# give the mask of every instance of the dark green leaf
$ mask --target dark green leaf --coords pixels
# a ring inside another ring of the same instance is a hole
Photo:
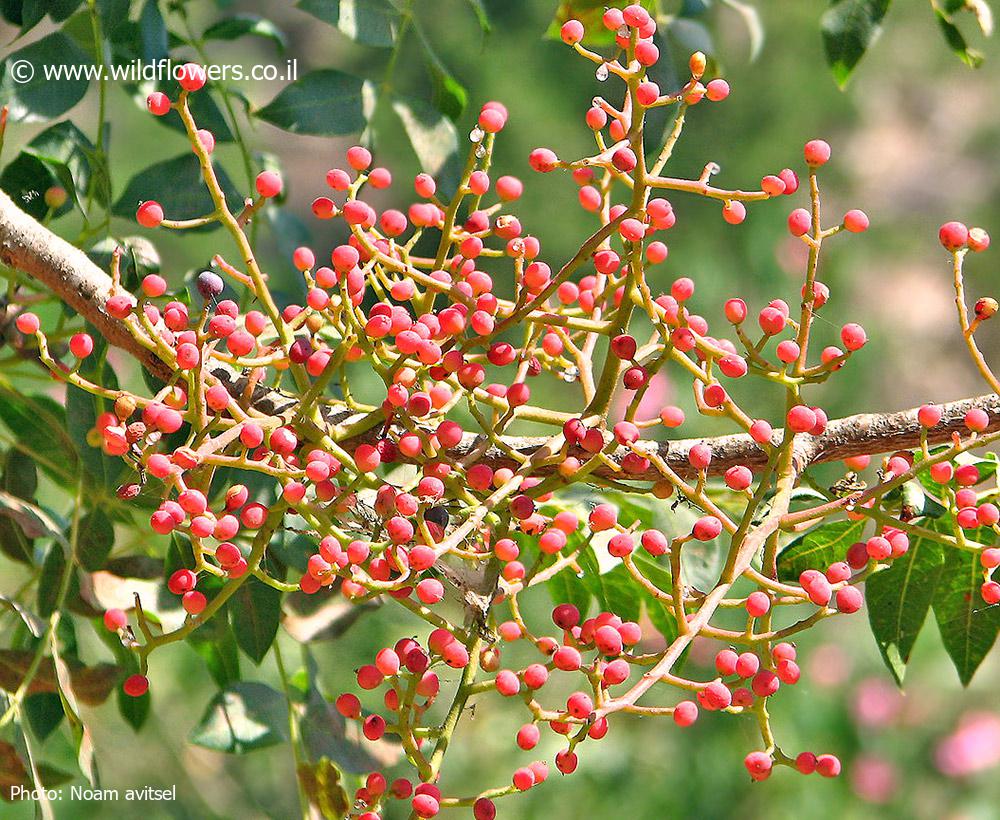
[[[42,569],[37,590],[36,609],[40,617],[49,618],[58,606],[59,594],[64,573],[67,569],[63,547],[58,543],[53,543],[49,548],[42,565]]]
[[[400,12],[387,0],[299,0],[297,6],[304,11],[337,28],[346,36],[363,45],[388,48],[394,45],[400,21]]]
[[[108,556],[114,544],[114,529],[112,523],[102,508],[98,507],[80,519],[77,537],[77,560],[84,569],[93,572],[104,568]]]
[[[34,550],[33,541],[27,537],[21,527],[12,519],[6,516],[0,516],[0,549],[6,557],[12,560],[27,564],[32,564]]]
[[[197,565],[190,539],[183,535],[174,532],[171,536],[163,566],[163,574],[164,580],[168,580],[173,573],[180,569],[192,569]]]
[[[977,68],[982,64],[984,57],[980,51],[970,48],[964,36],[955,24],[944,14],[938,10],[936,14],[944,39],[953,52],[965,63],[972,68]]]
[[[988,605],[982,599],[980,589],[983,579],[983,571],[976,552],[949,547],[944,552],[943,570],[935,590],[932,604],[944,646],[955,667],[962,684],[967,686],[980,664],[992,647],[1000,630],[1000,605]],[[971,539],[992,542],[993,534],[991,529],[966,533]]]
[[[251,576],[230,599],[228,605],[233,629],[238,645],[258,666],[269,650],[273,642],[279,625],[281,596],[278,591]]]
[[[633,553],[633,560],[640,573],[662,591],[669,593],[673,584],[669,567],[661,564],[651,557],[639,551]]]
[[[149,691],[138,697],[127,695],[122,688],[118,687],[116,702],[119,713],[134,731],[138,732],[146,722],[151,709],[151,696]]]
[[[451,120],[423,101],[408,97],[395,97],[392,103],[393,109],[401,121],[403,128],[424,171],[432,175],[437,175],[444,167],[447,162],[458,150],[458,134]]]
[[[38,487],[38,475],[34,460],[29,456],[16,449],[11,449],[6,455],[4,466],[3,481],[3,488],[11,494],[27,501],[33,500]]]
[[[81,211],[85,209],[85,198],[91,193],[97,203],[103,205],[110,202],[110,189],[105,172],[96,154],[95,148],[87,136],[70,121],[66,120],[55,124],[41,132],[25,147],[24,152],[43,162],[67,191],[71,200],[75,200]],[[72,202],[68,201],[66,205],[56,211],[57,215],[72,209]]]
[[[591,595],[587,587],[571,568],[567,567],[548,580],[546,586],[554,604],[569,603],[577,607],[582,618],[586,617],[590,607]]]
[[[634,581],[626,568],[620,564],[610,571],[602,574],[592,547],[588,546],[579,554],[579,562],[585,573],[582,581],[591,594],[595,597],[602,608],[615,614],[625,620],[638,621],[641,610],[641,598],[636,594]]]
[[[890,5],[890,0],[834,0],[821,19],[821,29],[827,60],[836,81],[841,88],[845,86],[856,66],[866,51],[875,41],[881,32],[881,25]]]
[[[425,64],[434,82],[434,102],[436,109],[453,121],[457,121],[464,111],[468,100],[468,94],[464,86],[455,79],[439,57],[422,29],[418,27],[417,32],[422,46]]]
[[[46,12],[44,0],[22,0],[21,7],[21,35],[25,34],[37,25],[44,17]]]
[[[368,82],[358,77],[333,69],[326,69],[308,73],[285,88],[266,106],[254,112],[255,116],[282,129],[295,133],[325,136],[354,134],[363,130],[371,113],[374,91]]]
[[[255,682],[239,682],[218,693],[209,704],[200,722],[191,732],[190,742],[209,749],[229,753],[240,754],[288,741],[288,724],[287,703],[284,695],[263,683]]]
[[[49,15],[54,22],[60,22],[69,18],[81,4],[84,0],[45,0],[45,4]]]
[[[150,580],[162,577],[164,563],[161,559],[143,555],[128,555],[108,560],[104,568],[107,572],[122,578],[132,578]]]
[[[870,626],[884,661],[898,684],[902,683],[911,651],[925,620],[944,564],[944,556],[942,546],[928,538],[912,539],[908,552],[893,561],[889,568],[875,573],[866,581],[865,594]]]
[[[44,741],[58,726],[64,717],[62,702],[57,693],[42,692],[27,697],[24,702],[24,711],[33,733],[40,741]]]
[[[128,22],[129,18],[129,11],[131,0],[96,0],[96,5],[105,36],[111,34],[120,26]]]
[[[188,641],[197,653],[202,657],[213,679],[221,690],[241,680],[238,649],[232,630],[224,619],[215,618],[190,635]]]
[[[824,572],[831,563],[845,560],[847,550],[855,542],[861,540],[865,526],[865,521],[854,522],[845,520],[821,525],[811,530],[787,545],[778,557],[778,569],[779,579],[783,581],[797,581],[801,572],[807,569],[816,569]]]
[[[82,99],[89,85],[86,69],[90,62],[82,50],[63,32],[55,32],[9,55],[0,66],[3,75],[0,81],[0,104],[8,104],[10,120],[16,122],[34,122],[54,119],[67,111]],[[44,69],[49,66],[62,66],[67,71],[80,71],[78,78],[65,76],[57,81],[46,79]]]
[[[49,209],[44,200],[44,194],[47,189],[59,184],[58,178],[52,169],[37,158],[22,152],[4,168],[0,176],[0,186],[20,208],[37,220],[44,219]]]
[[[197,157],[190,152],[174,158],[153,164],[141,171],[131,179],[112,210],[115,215],[134,220],[136,209],[143,200],[155,200],[160,202],[168,219],[186,219],[204,216],[214,211],[214,204],[201,176],[201,170]],[[243,200],[222,167],[215,165],[215,171],[230,209],[239,207]]]
[[[271,20],[252,14],[238,14],[233,16],[221,19],[206,29],[202,35],[204,39],[233,40],[249,35],[257,36],[272,40],[277,46],[280,52],[285,50],[286,40],[282,31]]]
[[[139,18],[139,25],[141,40],[141,56],[146,63],[152,63],[168,56],[168,32],[157,0],[146,0]]]

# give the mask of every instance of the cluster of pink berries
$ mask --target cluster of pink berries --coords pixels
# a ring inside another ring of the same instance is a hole
[[[583,24],[570,20],[561,38],[598,67],[599,80],[613,73],[628,85],[620,108],[597,97],[584,117],[597,145],[594,155],[568,162],[546,147],[532,150],[527,162],[536,172],[571,171],[581,204],[600,224],[571,261],[555,265],[512,210],[524,187],[518,177],[490,175],[493,144],[509,118],[505,106],[489,101],[478,112],[467,171],[450,202],[427,173],[416,176],[406,209],[377,209],[362,196],[393,187],[393,175],[361,145],[347,150],[345,167],[329,169],[311,212],[342,230],[342,239],[325,248],[298,247],[291,257],[306,286],[303,304],[277,305],[242,229],[284,187],[279,174],[264,170],[240,214],[215,213],[240,246],[242,270],[219,254],[197,279],[200,307],[173,298],[163,276],[148,274],[135,295],[116,285],[104,308],[177,375],[151,398],[122,391],[90,436],[108,455],[127,457],[162,484],[162,500],[148,523],[155,534],[188,536],[196,562],[167,579],[193,627],[214,613],[198,579],[212,574],[233,589],[252,573],[282,590],[393,600],[432,627],[425,641],[405,636],[356,671],[359,691],[383,693],[368,709],[353,691],[340,695],[335,706],[370,742],[397,735],[421,784],[372,772],[356,796],[363,820],[379,820],[385,799],[409,800],[413,814],[424,819],[451,805],[470,805],[477,820],[495,817],[494,798],[532,788],[548,777],[548,763],[538,760],[513,772],[509,784],[471,798],[445,797],[436,782],[454,722],[435,726],[431,710],[451,669],[462,675],[451,711],[460,716],[467,698],[490,692],[523,703],[531,715],[515,734],[518,748],[533,752],[546,725],[561,740],[553,765],[564,775],[576,770],[578,744],[603,739],[615,712],[668,715],[683,728],[705,711],[749,712],[801,677],[794,650],[770,625],[784,606],[811,604],[816,616],[785,629],[790,634],[821,618],[862,608],[861,580],[909,550],[908,527],[883,524],[835,563],[802,572],[796,586],[753,568],[753,559],[784,522],[765,532],[753,522],[771,485],[788,508],[796,444],[824,436],[830,419],[803,395],[843,367],[869,340],[859,323],[840,325],[839,345],[809,350],[813,319],[832,297],[811,263],[796,306],[776,297],[755,314],[740,297],[723,303],[724,332],[694,310],[695,281],[685,276],[666,280],[657,273],[669,254],[664,238],[678,219],[666,191],[715,198],[730,225],[746,220],[746,204],[797,193],[801,182],[791,168],[763,176],[756,192],[713,186],[714,162],[694,181],[660,176],[669,151],[647,165],[642,118],[652,108],[724,101],[731,91],[724,79],[705,80],[705,55],[691,56],[690,77],[679,90],[660,89],[645,73],[658,59],[655,19],[638,4],[602,15],[621,52],[612,62],[582,46]],[[536,635],[521,616],[517,595],[560,571],[581,571],[580,555],[598,541],[635,582],[636,593],[654,599],[676,622],[677,638],[655,657],[641,654],[645,626],[608,610],[589,618],[568,602],[551,612],[558,635]],[[680,459],[658,437],[686,423],[683,409],[670,404],[643,418],[639,404],[667,365],[685,372],[699,416],[729,420],[755,450],[718,470],[720,450],[709,441],[686,442]],[[677,532],[620,519],[619,507],[603,502],[578,515],[559,490],[597,478],[614,486],[643,481],[659,500],[675,496],[698,510]],[[941,458],[928,465],[964,529],[999,526],[999,507],[977,495],[978,469]],[[293,513],[316,540],[296,585],[267,577],[262,561],[272,534]],[[216,140],[192,119],[186,97],[205,85],[204,69],[185,67],[177,102],[157,91],[146,102],[154,116],[179,111],[194,151],[205,161]],[[870,220],[858,209],[824,229],[817,202],[789,213],[788,228],[817,258],[823,242],[841,231],[863,233]],[[695,543],[719,540],[729,552],[726,571],[707,594],[684,583],[682,557]],[[718,652],[712,681],[686,680],[670,668],[696,634],[742,647]],[[834,755],[785,757],[772,745],[744,760],[752,778],[763,781],[777,764],[830,777],[841,771]],[[749,377],[763,378],[785,390],[784,430],[743,411],[739,395]],[[842,512],[855,521],[873,517],[882,497],[854,492],[796,516],[805,523]],[[243,483],[212,496],[211,476],[225,468],[257,472],[274,482],[273,496],[255,498]],[[582,392],[579,412],[537,404],[544,373]],[[79,361],[93,353],[93,339],[80,333],[69,342],[77,367],[46,359],[58,377],[105,396],[79,373]],[[986,232],[950,222],[941,229],[941,243],[956,255],[989,246]],[[880,481],[902,481],[920,468],[919,456],[903,450],[883,460]],[[142,227],[186,228],[205,220],[172,221],[158,202],[145,201],[135,214]],[[1000,603],[999,549],[982,552],[984,600]],[[455,565],[496,569],[494,584],[472,591],[453,580]],[[509,427],[518,420],[546,426],[550,435],[534,447],[509,443]],[[832,155],[827,142],[811,139],[803,150],[810,183]],[[716,606],[745,609],[747,630],[730,632],[710,623]],[[579,682],[568,697],[546,707],[536,698],[552,676]],[[670,706],[643,706],[637,702],[656,683],[686,693]],[[507,645],[521,642],[539,654],[526,665],[503,666]],[[481,602],[475,626],[457,624],[454,598]],[[254,309],[223,297],[225,277],[250,290]],[[964,419],[971,439],[991,425],[986,412],[972,409]],[[941,408],[927,404],[917,414],[926,434],[942,422]],[[16,327],[45,343],[37,316],[22,312]],[[104,615],[107,629],[125,634],[129,615],[115,608]],[[715,475],[746,516],[706,490]],[[637,309],[654,330],[644,344],[630,319]],[[494,285],[502,264],[512,269],[513,295]],[[127,694],[145,694],[149,682],[139,673],[124,683]],[[741,575],[755,587],[746,595],[726,598]],[[364,381],[371,405],[348,393],[352,381]],[[427,236],[438,241],[433,256],[415,250]],[[845,460],[851,470],[869,467],[869,455]],[[998,310],[980,299],[977,322]],[[207,186],[219,189],[209,162],[203,161]],[[119,491],[127,499],[140,491],[133,481]],[[467,408],[472,422],[455,421],[456,408]],[[346,399],[326,396],[335,381]],[[138,647],[143,674],[148,649]]]

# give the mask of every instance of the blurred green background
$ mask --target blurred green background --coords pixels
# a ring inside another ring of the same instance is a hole
[[[897,2],[888,16],[886,31],[845,92],[838,91],[825,66],[817,25],[825,2],[759,0],[766,40],[759,58],[750,62],[747,31],[733,10],[719,5],[704,14],[712,51],[734,91],[725,104],[695,107],[669,172],[696,176],[708,160],[720,163],[719,185],[746,187],[787,165],[799,168],[803,141],[822,135],[833,147],[834,159],[821,179],[830,224],[849,208],[862,207],[873,220],[867,235],[831,243],[819,276],[834,292],[820,331],[832,341],[845,320],[864,323],[872,342],[820,396],[830,415],[896,408],[983,392],[965,362],[954,318],[947,257],[936,242],[936,226],[953,217],[989,228],[1000,225],[1000,123],[995,102],[1000,91],[1000,47],[986,40],[984,67],[970,71],[943,46],[926,2]],[[899,694],[882,666],[862,614],[814,629],[799,643],[804,682],[782,690],[771,711],[782,749],[837,753],[844,761],[844,776],[833,782],[780,771],[764,784],[750,784],[740,761],[758,743],[751,720],[708,714],[683,732],[667,720],[618,719],[601,745],[582,749],[579,772],[500,804],[502,818],[579,818],[993,818],[1000,798],[1000,662],[987,660],[969,690],[962,691],[930,625],[916,647],[905,694]],[[494,31],[485,37],[464,1],[416,0],[417,14],[453,72],[470,91],[470,104],[458,133],[466,134],[481,103],[494,98],[507,104],[511,118],[499,141],[494,169],[523,176],[529,184],[516,212],[555,264],[569,256],[594,225],[576,205],[575,184],[564,174],[531,179],[526,159],[531,148],[546,144],[564,158],[587,153],[592,140],[581,118],[592,96],[613,93],[566,46],[541,38],[557,4],[535,0],[485,0]],[[142,732],[133,735],[110,704],[89,711],[105,787],[177,786],[178,801],[170,804],[57,803],[58,818],[286,818],[298,811],[293,764],[286,745],[230,758],[185,743],[215,686],[192,649],[180,645],[152,657],[154,712]],[[783,227],[790,200],[753,205],[743,226],[728,226],[712,203],[674,197],[679,225],[670,233],[670,259],[661,267],[662,287],[681,274],[696,279],[695,310],[718,322],[723,300],[736,294],[758,307],[773,298],[797,299],[803,259]],[[445,792],[471,793],[501,781],[534,756],[516,751],[513,737],[522,716],[492,698],[465,719],[444,771]],[[341,162],[349,141],[296,136],[259,123],[246,137],[255,148],[276,154],[285,174],[289,209],[313,228],[311,240],[323,253],[338,237],[309,214],[309,202],[325,190],[324,173]],[[288,3],[233,2],[225,10],[265,13],[284,31],[301,71],[332,65],[377,78],[388,55],[359,47]],[[159,126],[118,89],[109,96],[114,196],[139,168],[184,151],[184,140]],[[312,645],[328,695],[344,691],[375,648],[421,626],[394,607],[364,616],[344,639]],[[212,234],[156,237],[166,274],[174,282],[205,264],[224,239]],[[397,183],[379,202],[401,204],[418,163],[390,131],[378,134],[377,159],[392,169]],[[283,60],[268,42],[246,39],[212,45],[212,61],[250,63]],[[262,257],[271,276],[291,282],[288,249],[301,241],[272,229],[261,234]],[[969,262],[970,297],[994,293],[995,263],[989,253]],[[403,48],[393,82],[421,93],[426,84],[415,50]],[[46,760],[72,770],[72,749],[58,732],[42,748]],[[13,123],[6,129],[5,160],[41,127]],[[69,114],[82,130],[92,134],[97,102],[92,93]],[[221,144],[215,154],[246,189],[236,147]],[[242,86],[253,105],[265,104],[281,86],[263,83]],[[680,64],[704,34],[689,28],[673,41]],[[219,14],[213,3],[188,4],[195,27]],[[543,590],[530,599],[529,619],[545,620],[550,602]],[[32,806],[4,804],[0,818],[33,817]],[[666,381],[658,394],[686,405],[687,396]],[[287,664],[298,663],[297,645],[281,633]],[[274,681],[271,661],[244,675]],[[710,647],[699,647],[689,663],[709,666]],[[81,653],[104,657],[97,640],[87,639]],[[544,736],[538,751],[551,758],[557,739]],[[18,586],[14,571],[0,580],[4,593]],[[119,234],[142,233],[133,224],[115,222]],[[984,348],[995,349],[998,336],[986,329]],[[56,229],[72,237],[72,217]],[[0,31],[11,50],[16,30]],[[43,23],[27,40],[49,31]]]

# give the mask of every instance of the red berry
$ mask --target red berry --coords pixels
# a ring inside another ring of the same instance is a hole
[[[282,181],[280,175],[273,171],[264,171],[257,175],[255,182],[256,189],[259,195],[265,198],[269,198],[274,197],[280,194],[282,189]]]
[[[821,166],[829,160],[831,155],[831,149],[828,143],[819,139],[815,139],[806,143],[804,150],[804,154],[807,164],[813,167]]]
[[[158,202],[150,200],[141,204],[137,210],[136,215],[137,222],[144,227],[151,228],[159,226],[164,218],[164,213],[162,208]]]
[[[148,691],[149,683],[147,678],[140,674],[133,674],[126,679],[123,684],[123,690],[125,694],[134,697],[139,697],[143,695]]]
[[[869,226],[869,218],[863,211],[854,209],[847,212],[844,217],[843,224],[846,230],[853,233],[860,233],[866,231]]]
[[[963,223],[955,221],[944,223],[939,230],[939,239],[942,245],[949,251],[955,251],[960,249],[965,246],[969,238],[969,232],[967,227]]]
[[[192,92],[199,90],[205,85],[207,79],[207,75],[204,67],[194,63],[187,63],[182,66],[177,78],[179,83],[185,91]]]

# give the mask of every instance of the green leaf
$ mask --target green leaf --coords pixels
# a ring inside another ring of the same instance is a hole
[[[21,5],[21,29],[20,34],[23,35],[36,26],[44,17],[46,12],[43,0],[22,0]]]
[[[655,559],[637,550],[632,556],[634,563],[643,576],[664,592],[670,592],[672,585],[672,577],[669,567],[662,565]]]
[[[982,64],[984,57],[980,51],[970,48],[964,36],[946,13],[939,8],[935,8],[937,20],[946,43],[960,60],[970,67],[977,68]]]
[[[97,242],[87,250],[87,256],[105,271],[110,270],[115,249],[120,247],[123,251],[119,263],[119,270],[124,287],[129,290],[137,289],[141,280],[149,273],[158,273],[161,269],[161,261],[159,253],[154,244],[145,236],[126,236],[124,237],[108,237]],[[164,386],[161,382],[154,393]],[[144,376],[149,372],[144,370]]]
[[[38,474],[34,461],[31,457],[16,449],[12,449],[6,453],[3,477],[3,488],[8,492],[19,498],[29,501],[33,500],[38,487]]]
[[[935,591],[932,604],[944,646],[964,687],[969,684],[977,668],[993,646],[1000,631],[1000,606],[986,604],[981,597],[980,588],[983,581],[983,572],[977,553],[955,548],[945,549],[943,570]],[[966,533],[971,539],[992,542],[993,532],[987,529]]]
[[[939,543],[927,538],[916,538],[911,542],[907,552],[892,562],[889,568],[874,573],[866,582],[865,593],[870,627],[884,661],[897,683],[901,685],[912,648],[918,636],[933,598],[944,563],[944,551]]]
[[[636,594],[635,583],[625,566],[620,564],[610,571],[602,574],[595,553],[590,545],[580,551],[579,562],[585,573],[583,583],[590,592],[598,601],[598,605],[626,620],[637,621],[640,616],[642,599]]]
[[[84,0],[45,0],[44,4],[48,7],[48,13],[52,20],[56,22],[60,22],[70,17],[81,4]]]
[[[287,704],[284,695],[263,683],[255,682],[239,682],[220,692],[211,700],[199,724],[192,730],[189,739],[193,744],[217,751],[240,754],[288,741],[288,723]]]
[[[254,663],[259,665],[269,650],[273,642],[279,625],[281,596],[278,591],[255,578],[251,576],[230,599],[228,606],[236,641],[240,647]]]
[[[586,617],[590,607],[591,595],[587,587],[571,568],[567,567],[556,574],[545,584],[554,604],[569,603],[577,607],[582,618]]]
[[[85,570],[93,572],[104,568],[107,559],[114,544],[114,526],[104,510],[98,507],[81,518],[77,535],[77,549],[76,554],[78,562]]]
[[[753,6],[740,0],[722,0],[723,4],[732,9],[741,17],[747,30],[750,42],[750,61],[755,61],[759,55],[763,46],[765,35],[758,10]]]
[[[44,559],[37,589],[36,608],[39,615],[44,618],[50,617],[56,609],[59,601],[59,592],[66,567],[66,560],[62,546],[54,542],[49,548]]]
[[[136,174],[127,184],[125,190],[113,207],[113,214],[134,221],[136,209],[143,200],[156,200],[161,204],[168,219],[189,219],[203,216],[214,211],[214,204],[202,179],[200,166],[197,158],[192,151],[172,159],[155,163]],[[230,209],[237,208],[242,202],[241,196],[222,167],[215,165],[215,171]]]
[[[43,198],[48,187],[61,186],[69,193],[65,204],[54,210],[54,216],[60,216],[72,210],[75,204],[83,211],[88,193],[92,192],[98,204],[106,204],[109,194],[105,174],[97,170],[100,166],[90,140],[68,120],[53,125],[36,136],[0,174],[0,186],[28,213],[37,219],[42,219],[50,211]]]
[[[172,533],[163,565],[163,575],[164,581],[168,580],[173,573],[180,569],[192,569],[197,565],[190,539],[183,535],[175,532]]]
[[[678,636],[676,621],[672,612],[666,603],[647,595],[644,601],[646,614],[652,624],[663,637],[668,645]]]
[[[821,30],[828,64],[838,85],[843,88],[866,51],[875,41],[881,32],[882,22],[889,8],[890,0],[834,0],[821,19]]]
[[[403,128],[424,171],[432,175],[437,175],[444,167],[447,162],[458,150],[458,137],[456,129],[452,121],[431,106],[420,100],[408,97],[395,97],[392,102],[392,107],[402,123]]]
[[[682,54],[689,54],[699,50],[711,58],[716,52],[716,47],[711,33],[706,25],[700,21],[678,17],[670,22],[665,30],[671,41],[677,43]]]
[[[360,132],[366,126],[374,101],[374,90],[370,82],[334,69],[325,69],[308,73],[282,90],[269,104],[253,113],[257,117],[284,130],[296,133],[323,136],[345,135]]]
[[[387,0],[299,0],[297,6],[304,11],[337,28],[346,36],[363,45],[388,48],[394,45],[401,18],[399,11]]]
[[[780,554],[778,560],[778,578],[783,581],[797,581],[801,572],[807,569],[816,569],[824,572],[831,563],[845,560],[846,552],[854,542],[861,540],[866,522],[862,521],[855,522],[844,520],[821,525],[811,530],[788,544]]]
[[[284,33],[271,21],[258,15],[250,14],[238,14],[223,18],[213,24],[203,32],[202,39],[233,40],[249,35],[257,36],[274,41],[279,51],[283,52],[286,46],[286,39]]]
[[[49,168],[69,194],[77,203],[82,212],[85,207],[84,198],[92,193],[96,202],[102,205],[110,203],[110,185],[98,159],[94,146],[86,135],[68,119],[54,124],[39,134],[23,149],[26,153],[40,160]],[[56,212],[61,213],[73,206],[69,205]]]
[[[119,714],[134,731],[138,732],[146,722],[151,709],[151,696],[149,690],[137,698],[126,694],[122,688],[118,687],[116,698],[116,703]]]
[[[488,34],[492,32],[492,26],[482,0],[466,0],[474,13],[480,26],[481,30],[484,34]]]
[[[468,100],[468,93],[464,86],[454,78],[437,54],[421,28],[416,28],[422,46],[425,64],[434,82],[434,102],[436,109],[453,121],[457,121],[464,111]]]
[[[38,506],[21,499],[5,490],[0,490],[0,515],[6,516],[15,521],[24,531],[29,538],[53,537],[68,553],[69,547],[68,543],[63,535],[64,525],[57,521],[57,516]]]
[[[47,692],[40,692],[26,698],[23,705],[24,712],[33,733],[40,741],[44,741],[60,724],[64,716],[62,702],[57,693]]]
[[[241,680],[238,649],[232,630],[224,619],[216,618],[192,633],[188,638],[188,642],[203,659],[211,676],[221,690]]]
[[[10,120],[14,122],[38,122],[57,118],[78,103],[86,93],[89,83],[85,67],[91,64],[86,54],[63,32],[55,32],[9,55],[0,65],[2,76],[0,80],[0,104],[8,104]],[[62,66],[73,72],[75,66],[81,66],[79,77],[64,76],[58,80],[46,79],[44,69],[49,66]]]
[[[33,541],[27,537],[22,529],[10,517],[0,516],[0,550],[8,559],[31,565],[33,561],[34,551]]]
[[[50,210],[44,200],[44,194],[47,189],[59,184],[58,176],[42,161],[22,151],[18,156],[7,165],[0,174],[0,186],[22,210],[37,220],[42,220]],[[64,206],[58,213],[64,212],[73,206]]]
[[[146,0],[139,17],[139,28],[141,44],[141,56],[145,62],[152,63],[168,56],[169,40],[167,29],[157,0]]]

